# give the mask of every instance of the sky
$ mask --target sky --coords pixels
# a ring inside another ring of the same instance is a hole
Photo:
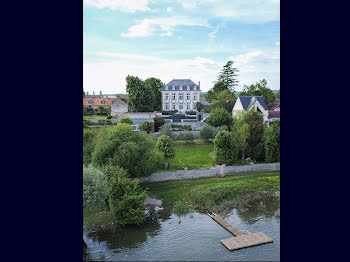
[[[263,79],[267,80],[268,87],[274,90],[280,89],[280,0],[144,0],[83,0],[83,83],[84,91],[107,94],[126,93],[126,75],[137,76],[144,80],[150,77],[160,78],[165,85],[175,78],[186,79],[190,78],[196,83],[200,82],[202,92],[211,89],[222,67],[230,60],[234,60],[234,66],[239,70],[237,91],[241,91],[244,85],[254,84]]]

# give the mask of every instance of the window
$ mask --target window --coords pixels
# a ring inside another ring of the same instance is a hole
[[[132,125],[132,129],[133,131],[137,131],[137,125]]]
[[[193,94],[193,100],[197,100],[197,94],[195,94],[197,93]]]
[[[182,86],[178,87],[181,89],[179,90],[182,90]]]
[[[101,104],[104,104],[106,102],[103,100],[101,100]]]
[[[176,94],[174,92],[172,95],[172,100],[176,100],[175,99]]]
[[[175,110],[176,108],[175,107],[175,103],[172,104],[172,109]]]
[[[169,94],[167,92],[165,95],[165,100],[168,100],[169,98]]]
[[[179,105],[179,109],[182,110],[183,108],[183,104],[181,102]]]
[[[187,90],[190,90],[190,86],[187,86]]]
[[[183,93],[179,93],[179,100],[183,100]]]
[[[166,103],[165,105],[165,109],[169,109],[169,103]]]
[[[197,90],[197,87],[195,85],[194,90]]]
[[[112,104],[115,104],[116,101],[114,100],[113,99]]]
[[[92,104],[92,100],[90,100],[89,99],[88,104]]]
[[[175,90],[175,86],[173,86],[173,90]]]
[[[187,104],[187,110],[191,109],[190,108],[190,104],[188,102]]]
[[[190,100],[190,93],[187,93],[187,100]]]

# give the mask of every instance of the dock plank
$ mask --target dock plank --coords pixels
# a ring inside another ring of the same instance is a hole
[[[242,232],[235,228],[224,220],[224,219],[217,215],[213,215],[207,214],[219,224],[235,236],[245,235],[246,234]]]
[[[258,233],[253,233],[245,235],[241,235],[239,236],[226,239],[220,241],[226,248],[230,250],[230,251],[248,247],[269,243],[273,242],[273,240],[262,232],[256,232]]]

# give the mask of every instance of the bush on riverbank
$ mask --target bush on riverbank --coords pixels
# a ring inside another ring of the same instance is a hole
[[[234,142],[233,138],[232,133],[223,130],[218,132],[214,140],[215,162],[218,164],[223,164],[230,165],[236,162],[237,158],[237,147]]]
[[[265,128],[264,134],[265,152],[265,158],[267,162],[279,162],[280,160],[280,121],[275,121],[270,124],[270,126]]]
[[[109,196],[109,203],[111,212],[120,224],[140,224],[145,220],[145,216],[143,203],[147,196],[147,191],[141,188],[139,184],[138,180],[130,180],[126,171],[122,168],[117,168],[111,175],[110,179],[108,180]]]
[[[106,206],[106,200],[108,195],[107,178],[101,171],[95,168],[91,167],[83,167],[83,205],[84,209],[103,210]]]

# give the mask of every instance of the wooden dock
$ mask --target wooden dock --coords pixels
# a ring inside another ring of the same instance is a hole
[[[246,234],[240,231],[229,224],[222,218],[218,215],[214,213],[212,214],[207,213],[208,215],[223,227],[235,236],[235,237],[230,238],[226,239],[220,241],[226,248],[230,250],[230,251],[248,247],[269,243],[273,242],[273,240],[262,232]]]

